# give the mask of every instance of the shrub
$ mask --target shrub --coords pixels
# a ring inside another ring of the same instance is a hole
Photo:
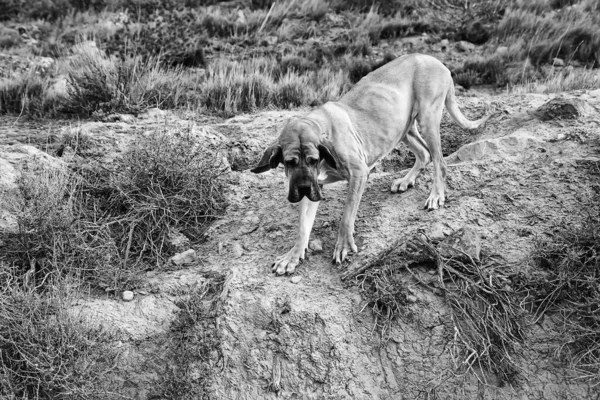
[[[73,299],[68,294],[72,288],[56,282],[41,294],[19,281],[5,264],[0,264],[0,346],[0,396],[4,399],[64,399],[85,398],[110,399],[114,395],[101,381],[114,369],[118,353],[113,344],[116,339],[113,334],[93,325],[85,319],[69,312],[68,308]]]
[[[47,89],[47,81],[33,71],[28,73],[18,74],[4,78],[0,78],[0,114],[11,113],[40,116],[53,109],[50,104],[45,101]]]
[[[277,84],[276,88],[275,103],[278,107],[286,108],[295,107],[308,104],[311,102],[311,92],[307,77],[288,72],[288,73],[281,78]]]
[[[98,111],[106,113],[139,113],[150,107],[173,108],[188,105],[196,100],[190,93],[197,89],[200,78],[187,73],[181,68],[168,69],[162,66],[159,57],[145,59],[131,58],[123,61],[118,59],[110,59],[94,46],[87,45],[76,47],[76,55],[71,61],[67,69],[67,76],[69,97],[64,109],[65,111],[88,115]]]
[[[218,148],[212,148],[205,143],[198,143],[190,130],[184,132],[160,130],[138,140],[115,163],[114,167],[104,173],[95,169],[84,169],[80,171],[84,176],[82,186],[83,206],[90,217],[109,227],[123,265],[129,269],[152,268],[162,265],[166,258],[177,250],[176,245],[170,242],[169,235],[176,231],[186,236],[192,244],[200,242],[211,221],[218,217],[225,210],[224,183],[222,178],[226,171]]]

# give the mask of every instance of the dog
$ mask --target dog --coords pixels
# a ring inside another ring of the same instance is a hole
[[[433,161],[433,180],[431,192],[424,205],[429,211],[444,206],[446,167],[441,151],[440,126],[444,105],[453,119],[464,129],[474,129],[483,125],[492,115],[473,121],[466,119],[457,106],[453,81],[449,70],[438,60],[428,55],[411,54],[400,57],[365,76],[353,88],[337,101],[326,103],[306,115],[289,120],[276,141],[266,149],[257,166],[250,171],[260,174],[283,164],[289,183],[288,200],[293,203],[300,202],[298,236],[292,249],[276,259],[271,269],[278,275],[292,274],[299,263],[303,260],[319,203],[322,198],[321,186],[341,180],[348,180],[348,193],[332,260],[338,264],[344,261],[350,252],[358,252],[353,238],[355,218],[370,170],[402,140],[416,156],[415,164],[406,176],[393,180],[391,187],[391,193],[403,192],[413,185],[420,172]],[[419,133],[417,126],[421,129],[423,136]]]

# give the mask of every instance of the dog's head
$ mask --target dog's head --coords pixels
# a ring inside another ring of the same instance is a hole
[[[257,166],[250,171],[257,173],[261,173],[277,167],[280,163],[284,165],[289,184],[288,200],[293,203],[299,202],[305,196],[313,202],[320,201],[322,197],[321,190],[318,181],[320,163],[324,160],[331,168],[336,168],[339,161],[331,142],[323,138],[318,125],[309,120],[296,119],[288,122],[276,142],[268,147]]]

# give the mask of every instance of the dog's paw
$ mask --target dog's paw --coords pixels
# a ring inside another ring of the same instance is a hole
[[[275,262],[272,266],[272,271],[277,275],[291,274],[294,273],[296,268],[301,262],[304,258],[305,249],[299,250],[295,245],[290,251],[283,255],[278,257]]]
[[[431,194],[427,200],[426,200],[424,208],[428,210],[434,210],[443,207],[445,203],[445,197],[442,193],[442,195],[437,195]]]
[[[350,251],[356,253],[358,252],[357,246],[355,245],[353,237],[344,235],[343,236],[339,236],[336,244],[333,256],[333,260],[331,260],[337,264],[341,264],[346,258]]]
[[[403,192],[407,190],[415,184],[415,179],[413,176],[412,180],[408,175],[404,177],[394,180],[391,186],[391,191],[392,193]]]

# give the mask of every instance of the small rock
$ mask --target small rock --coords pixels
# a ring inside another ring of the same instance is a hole
[[[439,244],[437,248],[441,255],[445,257],[452,257],[465,259],[467,255],[477,261],[480,261],[481,243],[481,236],[479,232],[475,227],[470,226],[466,226],[455,232]]]
[[[589,94],[590,96],[595,97],[600,97],[600,89],[595,89],[597,90],[590,91]]]
[[[500,46],[496,49],[495,53],[501,55],[502,55],[508,52],[508,47],[504,46]]]
[[[563,60],[559,58],[553,58],[553,66],[558,67],[563,67],[565,64]]]
[[[465,41],[459,41],[457,44],[457,49],[460,51],[464,52],[468,52],[472,51],[475,47],[476,46],[472,43]]]
[[[302,277],[300,276],[294,276],[291,278],[291,282],[295,284],[299,283],[302,279]]]
[[[174,265],[190,264],[196,262],[196,252],[192,248],[181,253],[179,253],[170,258]]]
[[[319,252],[323,251],[323,247],[322,242],[320,239],[315,239],[309,242],[309,249],[313,251],[314,252]]]
[[[407,297],[407,301],[413,303],[417,302],[417,297],[413,295],[408,295]]]
[[[136,292],[140,295],[147,295],[148,293],[148,292],[144,290],[140,290]]]
[[[462,93],[466,91],[466,89],[462,86],[457,84],[453,87],[455,87],[455,92],[460,93]]]
[[[127,302],[132,301],[134,297],[134,293],[131,291],[124,291],[122,294],[122,300]]]
[[[236,242],[235,241],[232,245],[232,252],[235,258],[238,258],[242,256],[243,254],[243,249],[240,243]]]
[[[430,239],[436,241],[443,240],[446,236],[444,232],[444,227],[442,223],[438,222],[433,224],[430,231],[429,236]]]

